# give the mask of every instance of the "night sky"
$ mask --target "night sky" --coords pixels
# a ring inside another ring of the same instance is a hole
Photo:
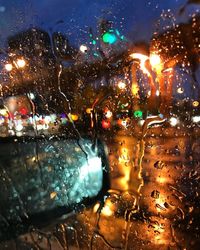
[[[7,37],[20,31],[35,26],[40,27],[48,31],[61,31],[65,33],[73,44],[78,45],[88,39],[88,30],[91,26],[95,32],[97,24],[102,17],[113,21],[115,27],[119,29],[122,34],[132,41],[145,40],[149,39],[158,26],[156,25],[159,21],[164,22],[164,25],[172,25],[172,20],[163,20],[161,17],[162,12],[166,13],[169,9],[172,16],[176,16],[176,22],[182,22],[189,18],[189,14],[197,10],[197,6],[192,5],[188,7],[186,12],[181,17],[177,15],[178,11],[184,4],[187,0],[122,0],[68,0],[0,0],[0,26],[1,46],[4,45]]]

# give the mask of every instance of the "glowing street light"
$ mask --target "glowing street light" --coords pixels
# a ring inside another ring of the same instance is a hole
[[[178,123],[178,119],[174,117],[171,117],[169,120],[169,121],[171,125],[172,126],[176,126]]]
[[[124,90],[126,87],[126,83],[122,81],[121,80],[118,84],[118,88],[122,90]]]
[[[199,106],[199,102],[197,101],[195,101],[192,103],[193,107],[198,107]]]
[[[26,64],[25,60],[23,59],[17,59],[16,64],[18,68],[24,68]]]
[[[77,121],[78,119],[78,115],[74,114],[71,114],[70,116],[73,121]]]
[[[182,94],[184,91],[184,89],[180,87],[177,89],[177,93]]]
[[[12,64],[8,63],[6,64],[5,65],[6,72],[7,70],[8,72],[12,70],[13,68]]]
[[[149,61],[150,59],[150,63],[152,67],[152,68],[156,69],[160,67],[161,67],[161,60],[159,55],[152,53],[154,54],[150,54]]]
[[[156,90],[156,96],[159,96],[160,95],[160,91],[158,90]]]
[[[1,110],[0,108],[0,115],[3,116],[8,116],[9,112],[6,108],[2,108]]]
[[[146,67],[146,64],[145,66],[147,59],[148,61],[149,57],[143,54],[139,53],[133,53],[129,56],[133,58],[131,59],[138,60],[140,61],[140,67],[144,74],[147,74],[145,75],[150,76],[150,73]]]
[[[112,117],[112,112],[110,110],[106,110],[105,115],[106,118],[109,119]]]
[[[83,44],[84,45],[79,46],[81,47],[79,48],[82,53],[86,53],[88,50],[87,46]]]

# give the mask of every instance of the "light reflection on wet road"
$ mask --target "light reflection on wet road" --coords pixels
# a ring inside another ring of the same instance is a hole
[[[142,156],[141,147],[141,140],[135,136],[127,136],[125,133],[116,135],[114,141],[108,142],[111,171],[111,183],[112,193],[110,197],[106,200],[99,224],[100,230],[100,234],[104,236],[107,242],[115,248],[119,247],[123,249],[198,249],[199,236],[198,219],[197,215],[199,211],[196,200],[198,200],[199,190],[199,186],[196,182],[195,178],[199,176],[199,160],[198,149],[200,146],[200,141],[198,138],[185,136],[181,133],[171,129],[169,134],[158,134],[152,129],[144,139],[144,156],[140,168],[138,162]],[[98,249],[99,240],[93,249]],[[191,177],[195,172],[195,177]],[[192,192],[194,196],[192,200]],[[175,132],[177,136],[174,136]]]
[[[144,139],[144,152],[141,152],[141,137],[139,133],[135,136],[128,133],[131,131],[121,131],[116,134],[114,138],[107,137],[106,143],[108,147],[111,172],[111,189],[99,216],[98,212],[100,208],[98,204],[82,213],[71,216],[64,221],[64,223],[57,228],[47,229],[45,235],[39,237],[34,232],[38,248],[33,249],[113,249],[132,249],[136,250],[169,249],[185,249],[194,250],[199,249],[200,238],[199,219],[199,185],[200,167],[199,158],[200,140],[198,136],[190,137],[171,129],[169,133],[158,133],[151,128]],[[28,234],[27,238],[22,237],[17,241],[18,249],[31,249],[29,244],[34,240]],[[30,247],[25,248],[25,244]],[[11,249],[4,247],[3,249]]]

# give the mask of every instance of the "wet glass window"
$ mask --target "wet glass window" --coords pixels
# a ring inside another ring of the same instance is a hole
[[[200,243],[200,155],[200,69],[199,65],[200,43],[200,0],[144,0],[140,1],[100,0],[78,0],[74,1],[54,0],[29,1],[21,0],[0,0],[0,249],[5,250],[119,249],[132,250],[198,250]]]

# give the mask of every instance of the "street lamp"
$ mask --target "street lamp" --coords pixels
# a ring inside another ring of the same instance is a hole
[[[79,49],[81,49],[79,50],[83,53],[86,53],[88,51],[88,47],[86,45],[82,44]]]
[[[25,60],[23,59],[17,59],[16,62],[17,67],[20,68],[24,68],[26,64]]]
[[[14,66],[17,68],[24,68],[26,64],[26,61],[22,58],[18,58],[17,60],[13,60]],[[6,71],[8,71],[9,72],[13,70],[13,64],[9,63],[6,63],[5,66]]]
[[[150,55],[149,60],[152,67],[154,69],[158,72],[159,71],[162,69],[161,59],[159,55],[154,53],[153,53],[151,54]]]
[[[131,58],[135,60],[139,60],[140,64],[140,67],[144,74],[147,74],[145,75],[150,76],[150,72],[149,71],[146,67],[146,62],[149,58],[148,56],[140,53],[132,53],[130,56]]]
[[[6,71],[10,72],[13,68],[12,64],[8,63],[4,65],[6,66],[5,67]]]
[[[124,90],[126,87],[126,83],[122,81],[118,82],[118,87],[120,90]]]

